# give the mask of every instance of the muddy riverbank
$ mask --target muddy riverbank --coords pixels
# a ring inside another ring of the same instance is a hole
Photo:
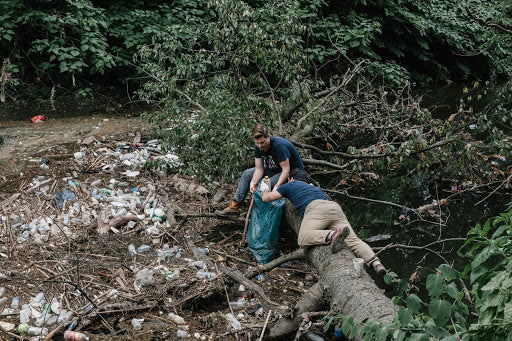
[[[39,166],[41,158],[50,158],[55,155],[61,155],[76,152],[79,148],[78,142],[90,135],[102,140],[114,140],[134,136],[137,131],[144,135],[144,139],[149,139],[150,129],[148,125],[137,116],[131,116],[123,114],[105,114],[86,117],[77,117],[49,119],[39,123],[33,123],[29,120],[4,122],[0,123],[0,173],[2,177],[19,176],[33,166]]]

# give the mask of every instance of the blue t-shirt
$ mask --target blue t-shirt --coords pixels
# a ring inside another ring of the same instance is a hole
[[[270,146],[267,152],[260,150],[255,144],[254,153],[254,158],[261,158],[263,162],[264,168],[267,168],[273,172],[278,173],[282,171],[280,164],[283,160],[289,159],[290,165],[290,171],[296,169],[305,169],[301,158],[298,152],[291,142],[283,138],[271,136],[270,139]]]
[[[330,200],[324,192],[318,188],[305,182],[301,181],[294,181],[281,185],[283,186],[278,187],[277,192],[281,194],[284,197],[288,198],[292,203],[299,211],[300,214],[303,218],[306,207],[313,201],[319,199],[326,200]]]

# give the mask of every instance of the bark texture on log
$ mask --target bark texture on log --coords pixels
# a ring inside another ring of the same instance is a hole
[[[278,320],[270,330],[268,337],[271,340],[286,336],[296,332],[300,325],[303,319],[301,314],[319,310],[325,304],[324,300],[323,289],[319,282],[318,282],[310,288],[299,300],[294,308],[293,318],[284,317]]]
[[[357,277],[351,261],[355,256],[347,247],[336,254],[332,254],[328,246],[317,246],[306,249],[306,256],[310,263],[319,271],[319,281],[330,297],[331,307],[333,311],[341,313],[345,315],[354,317],[354,320],[360,322],[368,318],[372,318],[382,324],[390,323],[397,316],[398,308],[393,303],[375,283],[366,270],[361,277]],[[302,219],[289,200],[287,199],[283,209],[283,220],[297,233],[298,233]]]

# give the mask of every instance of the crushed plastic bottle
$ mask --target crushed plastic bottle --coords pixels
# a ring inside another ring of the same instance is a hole
[[[196,277],[198,278],[205,279],[210,279],[216,278],[217,275],[215,273],[207,271],[201,270],[200,270],[196,273]]]
[[[171,313],[168,314],[168,316],[171,320],[173,322],[179,325],[183,325],[185,322],[184,318],[171,312]]]
[[[32,313],[29,306],[25,304],[25,305],[22,306],[22,308],[19,313],[19,319],[21,324],[25,324],[29,322],[31,317]]]
[[[82,333],[69,330],[67,330],[64,334],[64,338],[65,340],[82,341],[88,341],[89,339],[90,338],[86,335]]]
[[[243,298],[238,299],[240,300],[234,301],[230,301],[229,304],[232,310],[241,310],[247,307],[248,306],[248,302]]]
[[[178,269],[176,269],[172,272],[167,272],[164,274],[166,278],[166,279],[170,280],[175,279],[180,277],[180,270]]]
[[[133,256],[135,256],[137,254],[137,250],[136,250],[134,245],[133,244],[129,244],[128,249],[129,253]]]
[[[57,321],[59,324],[69,319],[73,313],[72,311],[68,311],[65,309],[61,309],[60,313],[59,313]]]
[[[151,250],[151,246],[144,244],[143,244],[138,247],[137,252],[140,253],[146,252],[150,250]]]
[[[231,313],[227,313],[225,316],[226,320],[230,323],[231,327],[235,330],[240,330],[242,329],[242,325],[241,324]]]
[[[148,286],[154,283],[154,279],[153,276],[155,272],[153,270],[146,268],[142,268],[136,275],[136,283],[140,284],[143,287]]]
[[[16,309],[19,307],[19,299],[18,297],[14,297],[11,302],[11,308]]]
[[[177,337],[182,338],[187,338],[191,335],[185,330],[183,330],[179,329],[178,331],[177,329]]]
[[[334,337],[336,341],[338,341],[342,340],[343,333],[342,335],[342,329],[339,327],[341,326],[335,325],[334,332]]]
[[[139,319],[135,318],[133,318],[131,322],[132,326],[134,330],[141,330],[142,328],[141,324]]]
[[[49,333],[47,328],[35,327],[30,327],[26,330],[26,334],[34,336],[44,336]]]

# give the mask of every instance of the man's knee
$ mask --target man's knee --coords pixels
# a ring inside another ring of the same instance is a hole
[[[299,234],[298,237],[298,245],[301,247],[308,246],[305,244],[306,240],[305,235],[303,234]]]

